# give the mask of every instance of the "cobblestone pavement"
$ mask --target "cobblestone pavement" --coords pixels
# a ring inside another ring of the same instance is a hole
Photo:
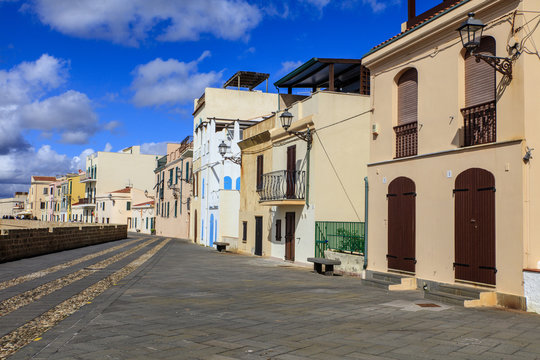
[[[359,278],[317,275],[307,268],[295,267],[279,261],[217,252],[211,249],[173,239],[129,274],[14,354],[11,359],[324,359],[540,359],[540,316],[494,309],[469,309],[446,305],[423,299],[421,292],[391,292],[363,285]],[[125,266],[151,248],[163,243],[163,237],[156,242],[99,271],[0,318],[0,330],[2,337],[47,310]],[[0,265],[0,282],[117,246],[123,242],[114,242]],[[131,237],[139,240],[111,253],[0,291],[0,301],[96,263],[140,244],[149,237]],[[423,307],[417,304],[434,304],[440,307]]]

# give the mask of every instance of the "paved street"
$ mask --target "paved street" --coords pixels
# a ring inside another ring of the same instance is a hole
[[[493,309],[469,309],[446,305],[423,299],[420,292],[391,292],[363,285],[358,277],[323,277],[308,269],[273,260],[230,254],[220,254],[214,250],[174,239],[167,242],[165,238],[134,236],[130,239],[0,265],[0,334],[4,340],[14,333],[17,342],[29,333],[31,341],[12,355],[11,359],[333,359],[540,359],[540,316]],[[42,296],[32,289],[37,288],[46,293]],[[2,342],[2,352],[11,347]],[[16,301],[7,301],[14,296],[19,296]]]

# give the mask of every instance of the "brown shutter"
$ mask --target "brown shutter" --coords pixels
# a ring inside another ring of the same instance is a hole
[[[418,88],[417,69],[409,69],[398,79],[398,125],[402,125],[408,123],[417,122],[418,114]]]
[[[259,155],[258,157],[257,155],[257,190],[262,189],[263,169],[263,155]]]
[[[495,100],[496,86],[496,76],[495,69],[488,64],[484,60],[477,61],[475,56],[467,53],[465,57],[465,107],[488,103]],[[495,41],[491,36],[483,38],[479,47],[476,52],[485,55],[495,56]]]

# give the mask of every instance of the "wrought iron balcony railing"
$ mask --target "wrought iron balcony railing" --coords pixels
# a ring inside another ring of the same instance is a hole
[[[465,108],[461,110],[464,120],[464,146],[470,146],[494,142],[496,141],[496,101],[492,101],[486,103]]]
[[[412,156],[417,155],[418,145],[418,131],[417,122],[413,122],[393,127],[396,135],[396,158],[400,158]]]
[[[280,171],[276,171],[265,174],[262,177],[262,183],[258,186],[257,191],[260,197],[260,202],[268,201],[287,200],[301,200],[305,199],[305,192],[306,188],[305,181],[305,171],[293,171],[284,170]]]

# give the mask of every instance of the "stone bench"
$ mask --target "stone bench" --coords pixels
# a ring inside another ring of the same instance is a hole
[[[214,246],[215,244],[218,251],[218,252],[222,252],[226,250],[226,247],[230,245],[229,243],[225,242],[214,242]]]
[[[314,269],[317,273],[322,274],[329,276],[333,276],[334,266],[335,265],[340,265],[342,261],[338,260],[322,258],[307,258],[308,262],[310,262],[314,263]],[[323,273],[322,269],[322,265],[326,266],[325,267],[325,271]]]

